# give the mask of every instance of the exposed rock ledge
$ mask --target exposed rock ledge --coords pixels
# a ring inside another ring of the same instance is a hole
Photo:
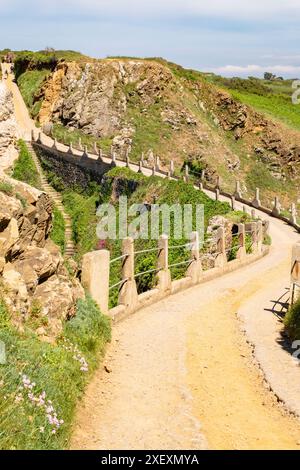
[[[13,162],[17,157],[17,152],[15,148],[15,142],[18,135],[17,131],[17,127],[14,115],[13,97],[6,87],[4,82],[0,82],[0,173],[11,166]]]
[[[46,194],[20,182],[7,178],[6,179],[13,187],[12,195],[0,191],[0,287],[1,293],[13,313],[13,321],[21,330],[28,321],[34,321],[38,327],[37,331],[45,341],[50,341],[61,332],[64,320],[74,315],[77,298],[83,297],[84,293],[78,280],[72,279],[64,265],[64,260],[58,247],[48,238],[52,225],[52,208],[50,200]]]

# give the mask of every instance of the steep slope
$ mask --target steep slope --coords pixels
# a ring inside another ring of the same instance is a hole
[[[124,156],[128,151],[132,160],[138,160],[143,152],[150,165],[154,163],[154,156],[158,155],[163,165],[167,166],[172,158],[179,169],[187,162],[192,171],[199,173],[206,168],[206,178],[213,183],[220,175],[222,186],[232,189],[236,178],[240,178],[245,194],[252,194],[257,185],[261,188],[263,201],[268,202],[276,195],[281,195],[285,206],[297,200],[297,186],[299,179],[300,135],[297,130],[288,127],[236,99],[230,90],[226,91],[208,80],[204,74],[186,70],[160,59],[149,60],[117,58],[95,61],[59,62],[53,73],[46,77],[40,90],[36,91],[33,97],[34,110],[39,110],[37,117],[41,124],[54,122],[54,135],[60,139],[76,142],[80,137],[85,145],[96,141],[106,152],[111,146],[118,156]],[[21,74],[19,81],[25,80]]]

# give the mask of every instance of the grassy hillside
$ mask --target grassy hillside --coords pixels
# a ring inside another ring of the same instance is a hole
[[[218,76],[210,75],[205,77],[208,82],[216,84],[220,87],[229,91],[234,98],[244,103],[265,114],[269,117],[280,121],[286,125],[294,129],[300,130],[300,106],[297,106],[292,103],[292,95],[294,91],[292,87],[293,80],[282,80],[270,81],[251,77],[247,79],[236,78],[228,79]]]
[[[244,196],[251,199],[257,186],[261,189],[261,199],[264,205],[271,205],[275,196],[279,196],[286,211],[298,198],[298,189],[300,182],[300,131],[300,108],[291,103],[292,81],[267,81],[254,78],[244,79],[235,78],[229,79],[184,68],[161,58],[142,59],[118,57],[92,62],[93,67],[85,68],[85,58],[77,53],[59,52],[56,56],[68,57],[80,65],[78,72],[78,84],[80,76],[87,80],[86,93],[81,93],[79,84],[73,95],[72,88],[75,74],[64,78],[65,88],[58,99],[57,83],[51,85],[51,69],[38,54],[27,64],[27,68],[18,78],[19,86],[33,117],[39,120],[39,112],[45,101],[41,88],[48,78],[47,86],[58,105],[54,120],[53,135],[60,141],[77,146],[79,138],[91,150],[95,142],[106,153],[112,147],[122,159],[129,144],[130,158],[137,162],[142,154],[149,157],[149,151],[160,157],[161,165],[167,168],[172,158],[179,173],[185,163],[196,167],[200,173],[205,169],[207,181],[214,184],[218,175],[225,190],[234,191],[236,178],[240,180]],[[117,79],[113,90],[106,90],[105,73],[109,78],[119,66],[126,67],[128,76],[131,68],[133,77],[124,82]],[[100,88],[105,96],[110,96],[108,103],[93,112],[95,93],[101,97]],[[76,112],[66,117],[66,110],[76,108]],[[51,99],[48,93],[47,109],[51,110]],[[20,61],[24,64],[24,54],[27,61],[26,54],[22,52]],[[142,64],[139,72],[135,72],[137,64]],[[119,140],[130,143],[119,146]],[[46,111],[46,119],[53,119]],[[93,125],[100,118],[101,124]],[[245,113],[245,122],[240,120]]]
[[[109,320],[101,314],[95,304],[90,298],[78,301],[76,317],[66,323],[63,333],[55,344],[48,344],[41,341],[35,333],[36,324],[39,319],[37,310],[30,311],[30,318],[22,331],[13,326],[9,310],[1,298],[1,285],[0,287],[0,340],[4,342],[6,349],[6,364],[0,366],[0,450],[7,450],[60,450],[68,447],[77,400],[82,396],[85,387],[93,372],[99,365],[99,361],[103,356],[106,344],[110,339],[110,327]]]

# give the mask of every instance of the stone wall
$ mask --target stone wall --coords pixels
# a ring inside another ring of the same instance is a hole
[[[111,164],[107,164],[101,161],[88,158],[76,157],[70,154],[51,149],[36,143],[32,144],[42,164],[44,163],[44,169],[47,170],[47,168],[61,178],[66,186],[77,186],[86,189],[89,183],[93,181],[100,184],[102,180],[102,176],[111,168]]]

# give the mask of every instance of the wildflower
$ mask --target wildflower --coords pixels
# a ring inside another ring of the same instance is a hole
[[[40,433],[44,433],[45,430],[44,426],[41,426],[40,429]]]

